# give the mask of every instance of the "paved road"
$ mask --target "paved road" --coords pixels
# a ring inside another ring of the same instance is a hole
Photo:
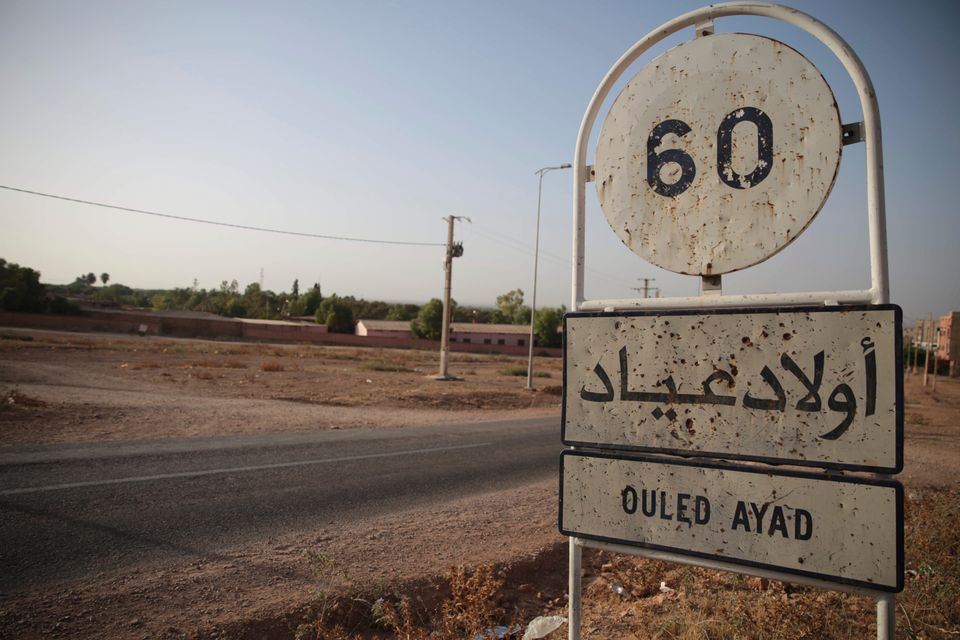
[[[479,493],[519,486],[556,475],[560,450],[558,417],[519,421],[377,430],[365,429],[304,433],[7,449],[0,451],[0,593],[161,559],[221,551],[231,546],[271,536],[324,527]]]

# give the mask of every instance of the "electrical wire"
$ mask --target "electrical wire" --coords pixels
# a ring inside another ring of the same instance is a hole
[[[474,231],[485,237],[510,249],[533,257],[534,253],[533,248],[526,244],[492,230],[491,228],[475,224]],[[608,280],[614,280],[628,286],[632,286],[632,282],[620,277],[589,267],[585,267],[586,272],[602,277]],[[547,251],[540,249],[540,256],[550,260],[559,265],[570,267],[573,262],[568,258],[562,257]]]
[[[99,207],[177,220],[245,230],[303,237],[343,241],[395,245],[420,246],[445,246],[445,243],[435,242],[421,242],[377,239],[329,235],[276,229],[231,223],[203,219],[145,210],[103,203],[2,185],[0,188],[11,191]]]

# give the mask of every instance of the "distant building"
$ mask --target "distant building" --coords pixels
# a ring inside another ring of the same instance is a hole
[[[399,321],[381,320],[361,319],[356,323],[355,334],[359,336],[393,338],[412,338],[412,333],[410,327],[410,321]]]
[[[946,315],[941,317],[938,324],[939,332],[939,345],[937,351],[937,361],[947,363],[950,377],[960,376],[960,312],[952,311]]]
[[[502,324],[458,323],[451,323],[450,343],[460,343],[515,346],[529,346],[529,326],[522,325]]]

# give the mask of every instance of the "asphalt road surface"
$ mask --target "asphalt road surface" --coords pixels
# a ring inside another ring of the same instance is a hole
[[[229,547],[271,536],[328,527],[480,493],[516,487],[557,475],[560,449],[559,420],[555,417],[468,425],[330,431],[307,433],[17,448],[0,451],[0,592],[10,592],[150,561],[221,552]]]

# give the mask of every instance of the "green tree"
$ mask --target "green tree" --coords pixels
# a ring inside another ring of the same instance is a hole
[[[502,315],[498,309],[485,308],[477,307],[459,306],[452,310],[451,318],[453,322],[473,323],[474,322],[483,324],[503,322]]]
[[[545,308],[538,310],[534,323],[534,332],[537,345],[545,347],[560,347],[562,344],[562,335],[560,329],[566,308],[562,306],[561,308]]]
[[[507,292],[497,297],[496,304],[502,317],[503,322],[515,324],[523,324],[529,322],[529,308],[523,306],[524,296],[523,290],[518,288]]]
[[[291,291],[291,295],[295,298],[299,297],[299,283],[298,279],[295,279],[292,286]]]
[[[100,276],[100,280],[105,287],[110,278],[109,274],[105,272],[102,272]]]
[[[230,317],[234,317],[243,318],[247,317],[247,310],[244,305],[243,300],[239,297],[231,297],[226,303],[223,309],[223,315]]]
[[[316,319],[318,323],[327,325],[328,331],[335,333],[354,333],[355,324],[351,304],[334,294],[322,300],[316,313]]]
[[[323,299],[319,283],[315,283],[311,289],[300,297],[303,305],[302,308],[302,315],[315,315]]]
[[[80,310],[77,304],[61,296],[57,295],[52,298],[49,302],[49,309],[51,313],[58,314],[78,314]]]
[[[86,283],[90,286],[92,286],[96,283],[97,279],[96,275],[92,272],[86,274],[85,279]]]
[[[0,257],[0,309],[11,311],[40,312],[45,310],[47,303],[45,286],[39,282],[40,273],[30,268],[7,262]]]
[[[304,309],[305,305],[302,296],[292,297],[293,296],[284,298],[282,309],[283,311],[282,315],[286,317],[300,316],[304,315]]]
[[[153,296],[152,301],[152,305],[155,310],[183,310],[190,309],[189,302],[194,293],[193,289],[181,288],[177,288],[172,290],[162,291]]]
[[[441,300],[434,298],[421,307],[415,319],[411,321],[411,331],[414,337],[430,339],[431,340],[439,340],[442,334],[443,314],[443,304]],[[451,305],[456,304],[451,301]]]
[[[385,320],[402,321],[407,321],[415,319],[420,309],[419,305],[411,304],[393,304],[388,308]]]
[[[356,318],[380,320],[386,319],[390,306],[386,302],[374,300],[375,301],[369,301],[361,299],[353,304],[354,314]]]
[[[260,284],[255,282],[249,284],[246,288],[243,295],[243,304],[247,311],[248,317],[255,318],[262,318],[267,317],[267,313],[264,293],[261,289]]]

